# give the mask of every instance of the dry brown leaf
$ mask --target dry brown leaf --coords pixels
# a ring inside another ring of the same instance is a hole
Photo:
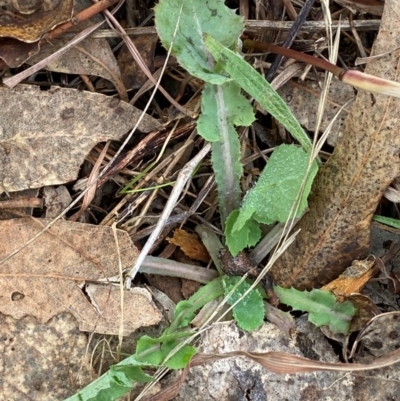
[[[120,309],[121,302],[119,288],[117,292],[105,279],[119,274],[119,260],[112,228],[103,226],[96,226],[59,220],[47,231],[40,236],[31,244],[8,260],[0,264],[0,312],[19,319],[27,315],[36,317],[42,324],[61,312],[71,312],[78,321],[81,330],[94,331],[102,333],[117,334],[121,315]],[[0,223],[0,230],[3,238],[0,244],[0,259],[2,260],[38,233],[51,220],[24,218],[4,221]],[[128,334],[143,325],[147,326],[158,323],[162,317],[151,301],[142,294],[124,291],[124,335]],[[118,242],[123,270],[131,266],[137,256],[137,251],[126,232],[118,230]],[[87,281],[93,282],[104,279],[104,287],[99,289],[92,305],[88,299],[88,289],[84,286]]]
[[[75,46],[59,57],[54,61],[50,62],[46,67],[47,70],[70,74],[82,74],[101,77],[109,80],[116,85],[121,84],[121,79],[119,67],[107,39],[94,39],[89,37],[80,42],[78,46]],[[49,56],[61,48],[69,42],[70,38],[61,38],[46,43],[41,47],[40,52],[28,60],[29,65],[35,64]],[[69,30],[69,34],[75,33],[77,34],[95,23],[101,21],[103,17],[99,15],[96,15],[91,18],[81,23],[73,29]],[[76,0],[74,7],[74,16],[92,4],[89,0]]]
[[[38,9],[28,16],[22,16],[14,17],[21,12],[22,4],[33,5],[35,1],[26,2],[17,0],[6,2],[9,13],[2,13],[0,20],[0,37],[14,38],[24,42],[31,43],[38,41],[43,35],[58,25],[71,19],[73,8],[73,0],[59,0],[38,2]],[[16,4],[18,9],[15,8]]]
[[[12,90],[4,88],[0,88],[0,190],[10,192],[47,185],[61,184],[75,179],[85,157],[96,143],[109,140],[118,140],[134,126],[142,111],[118,99],[93,93],[61,88],[52,88],[44,92],[36,87],[21,85]],[[138,128],[144,132],[159,130],[163,126],[146,114]]]
[[[375,305],[369,297],[362,294],[355,293],[346,298],[354,305],[356,312],[352,319],[350,328],[349,333],[357,332],[364,328],[366,323],[372,319],[377,313],[381,313],[377,306]]]
[[[76,321],[70,313],[63,313],[53,318],[45,324],[39,324],[35,318],[31,317],[16,320],[9,316],[0,314],[0,351],[1,375],[2,381],[0,393],[0,400],[15,401],[29,400],[42,401],[58,401],[70,396],[93,379],[90,367],[90,355],[87,355],[87,340],[86,335],[80,333]]]
[[[22,42],[18,40],[10,38],[4,38],[0,40],[0,59],[4,60],[5,64],[12,68],[16,68],[20,66],[28,59],[39,52],[40,48],[40,42],[28,43]]]
[[[289,106],[298,121],[306,130],[315,132],[316,116],[321,94],[321,89],[317,82],[307,81],[300,83],[289,81],[278,90],[278,92]],[[354,91],[352,87],[338,80],[333,80],[329,89],[327,101],[323,116],[321,123],[320,131],[324,132],[340,108],[349,101],[353,101],[355,97]],[[352,102],[346,106],[346,107],[336,119],[333,125],[327,141],[332,146],[336,146],[342,135],[344,120],[351,108]]]
[[[142,71],[137,63],[133,59],[132,55],[125,45],[124,45],[118,55],[118,63],[120,67],[123,82],[126,88],[131,89],[140,89],[148,80],[146,74]],[[157,35],[144,35],[136,38],[132,38],[132,40],[151,72],[154,72],[154,52],[158,39]]]
[[[109,80],[114,83],[118,80],[121,80],[119,68],[109,44],[106,39],[97,39],[87,38],[80,42],[79,45],[72,48],[55,60],[46,65],[46,70],[70,74],[82,74],[101,77]],[[64,46],[69,40],[63,40],[59,39],[47,44],[43,45],[39,53],[29,59],[28,64],[33,65],[49,56]]]
[[[208,264],[210,257],[203,243],[199,240],[197,235],[189,233],[182,229],[176,229],[172,238],[167,238],[168,242],[179,247],[185,255],[191,259],[202,261]]]
[[[292,285],[298,288],[311,288],[325,284],[338,277],[353,260],[365,258],[369,248],[371,219],[383,194],[393,179],[400,174],[400,161],[399,157],[400,143],[400,121],[399,116],[400,100],[383,95],[376,95],[360,90],[354,105],[346,121],[342,140],[335,149],[333,155],[318,173],[314,183],[309,201],[310,212],[303,217],[296,228],[301,230],[291,246],[272,268],[273,275],[277,284],[287,287]],[[400,14],[400,3],[395,0],[386,0],[381,27],[373,48],[372,54],[381,53],[400,46],[400,26],[397,19]],[[398,80],[399,64],[399,54],[395,53],[368,64],[366,73],[392,80]]]

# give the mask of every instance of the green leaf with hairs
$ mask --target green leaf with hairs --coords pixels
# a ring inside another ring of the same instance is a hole
[[[244,280],[241,284],[237,285],[241,279],[241,277],[232,277],[226,276],[223,280],[225,288],[225,297],[233,290],[233,292],[227,302],[231,306],[240,299],[241,299],[233,308],[233,315],[238,326],[247,331],[252,331],[260,327],[263,322],[265,314],[265,310],[262,297],[260,293],[256,288],[251,291],[243,298],[243,294],[250,288],[250,284]]]
[[[236,53],[227,48],[220,40],[211,33],[205,31],[204,38],[205,45],[221,68],[225,72],[244,90],[250,95],[266,110],[282,124],[299,142],[307,152],[311,152],[311,142],[307,135],[286,104],[279,95],[265,79],[248,63]]]
[[[222,1],[215,1],[200,2],[196,0],[160,0],[154,9],[156,29],[163,45],[168,50],[172,43],[172,53],[178,61],[190,74],[210,83],[221,84],[230,80],[222,71],[215,70],[214,61],[208,52],[204,43],[203,35],[206,31],[226,46],[233,49],[237,46],[238,39],[243,29],[243,18],[237,15],[234,10],[227,8]]]
[[[310,171],[308,171],[309,161],[310,155],[300,148],[294,145],[280,145],[272,154],[261,174],[255,186],[246,195],[239,215],[232,229],[232,235],[241,230],[250,219],[253,219],[260,223],[269,224],[276,222],[283,222],[287,221],[289,217],[299,217],[304,211],[307,206],[307,198],[310,192],[312,183],[318,168],[315,161],[312,165]],[[295,215],[292,209],[296,204],[298,201],[298,205]],[[302,191],[302,183],[305,176],[307,178]]]

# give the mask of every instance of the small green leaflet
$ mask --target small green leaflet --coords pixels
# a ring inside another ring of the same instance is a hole
[[[266,80],[250,65],[237,54],[227,48],[213,35],[205,31],[204,38],[205,45],[222,69],[229,74],[232,79],[244,90],[250,95],[266,110],[282,124],[299,142],[307,152],[311,152],[311,142],[310,140],[286,104]]]
[[[156,28],[159,36],[165,48],[169,49],[173,41],[172,52],[179,62],[190,74],[210,83],[219,84],[226,82],[231,78],[214,71],[214,63],[207,51],[203,38],[203,32],[207,32],[229,48],[235,48],[243,28],[243,18],[237,15],[234,10],[227,8],[222,1],[214,1],[200,2],[196,0],[161,0],[154,8]],[[178,30],[175,28],[179,20]]]
[[[240,213],[239,210],[234,210],[228,217],[226,223],[225,229],[226,239],[226,243],[232,255],[235,256],[246,247],[251,247],[256,245],[260,239],[262,235],[262,233],[258,223],[252,219],[247,220],[243,226],[237,231],[233,231],[234,224],[237,220]]]
[[[263,299],[258,289],[254,289],[250,292],[233,307],[233,315],[238,326],[247,331],[251,331],[260,327],[263,322],[265,314]],[[243,281],[233,292],[227,303],[232,306],[250,287],[250,283]],[[241,277],[233,277],[225,276],[223,280],[225,288],[225,295],[226,297],[237,284],[241,279]]]

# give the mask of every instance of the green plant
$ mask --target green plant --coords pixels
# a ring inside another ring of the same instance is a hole
[[[383,216],[378,215],[374,215],[373,218],[373,220],[391,227],[398,229],[400,228],[400,220]]]
[[[174,318],[169,326],[158,339],[147,336],[141,337],[137,344],[136,352],[119,363],[111,367],[106,373],[72,396],[64,401],[110,401],[115,400],[130,391],[136,382],[146,383],[153,380],[152,376],[146,373],[142,369],[153,369],[161,367],[167,367],[171,369],[183,369],[197,350],[188,343],[195,333],[188,326],[193,318],[194,313],[210,301],[225,295],[230,305],[234,305],[233,314],[242,328],[246,330],[252,330],[260,326],[264,318],[262,299],[266,295],[261,287],[250,292],[243,298],[244,294],[250,289],[252,281],[248,280],[244,281],[237,277],[219,277],[203,287],[189,299],[181,302],[176,306]],[[308,311],[310,315],[309,320],[318,326],[328,324],[333,332],[346,333],[355,310],[351,302],[338,303],[330,293],[320,290],[314,290],[310,293],[276,287],[275,290],[284,303],[290,305],[296,310]]]
[[[203,138],[212,143],[212,158],[218,189],[222,222],[225,228],[226,242],[233,256],[244,248],[256,244],[261,236],[260,224],[270,224],[277,221],[284,222],[291,216],[300,216],[307,205],[307,196],[318,167],[318,161],[312,161],[312,144],[307,136],[284,102],[270,86],[242,57],[238,51],[239,39],[243,26],[241,19],[221,1],[208,2],[208,7],[198,7],[198,2],[193,0],[163,0],[155,9],[157,30],[165,47],[171,47],[180,64],[191,74],[205,81],[202,99],[202,113],[198,121],[198,132]],[[229,277],[220,277],[207,284],[188,300],[177,304],[174,320],[159,338],[142,337],[137,346],[136,353],[115,366],[107,373],[68,400],[112,400],[129,391],[135,381],[148,381],[152,378],[143,372],[143,368],[166,366],[172,369],[184,367],[196,350],[187,344],[194,334],[188,327],[196,311],[209,301],[225,296],[239,325],[248,331],[258,327],[264,319],[263,302],[265,294],[261,288],[251,291],[253,281]],[[243,198],[239,182],[243,169],[240,160],[240,142],[234,126],[248,126],[253,122],[254,116],[250,103],[241,93],[241,88],[286,127],[302,146],[283,145],[275,150],[255,187]],[[346,333],[355,310],[351,303],[338,303],[332,295],[324,291],[314,289],[311,293],[274,287],[282,302],[296,309],[309,312],[309,319],[316,325],[328,324],[333,332]]]

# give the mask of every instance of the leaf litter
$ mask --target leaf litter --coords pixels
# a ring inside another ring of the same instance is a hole
[[[125,102],[99,94],[63,88],[53,88],[43,91],[36,87],[22,85],[12,90],[0,88],[1,128],[1,171],[0,186],[2,191],[12,192],[29,188],[36,188],[46,185],[55,185],[74,180],[85,157],[96,143],[110,139],[119,140],[137,122],[140,115],[139,110]],[[138,128],[144,132],[160,129],[161,125],[154,119],[146,115]]]
[[[142,292],[124,292],[124,310],[120,311],[120,290],[107,280],[117,274],[115,267],[120,263],[123,270],[128,268],[137,255],[137,251],[126,233],[121,231],[117,232],[119,252],[117,254],[115,240],[111,228],[70,222],[60,220],[39,237],[32,246],[0,265],[1,287],[3,300],[0,311],[17,319],[27,315],[35,317],[42,324],[62,312],[69,312],[76,318],[82,331],[97,332],[117,335],[122,312],[124,317],[124,335],[128,334],[139,327],[159,323],[161,317],[149,294],[144,288]],[[1,221],[1,231],[8,240],[2,242],[0,252],[1,260],[35,235],[49,220],[27,218]]]
[[[17,322],[23,323],[27,316],[35,317],[26,324],[41,325],[49,324],[60,315],[64,319],[70,319],[69,311],[77,320],[81,330],[121,334],[120,322],[124,322],[122,331],[125,335],[144,324],[138,318],[151,315],[137,299],[142,299],[153,311],[154,318],[160,318],[160,314],[154,307],[149,294],[142,291],[130,300],[131,293],[124,291],[123,317],[120,308],[121,289],[110,285],[111,276],[116,284],[120,284],[119,272],[132,266],[137,253],[126,233],[118,232],[119,253],[110,228],[69,222],[58,222],[31,244],[1,265],[5,279],[3,283],[6,301],[1,312],[18,318]],[[107,96],[72,90],[39,91],[20,87],[2,97],[8,100],[15,94],[15,99],[4,113],[12,117],[3,125],[4,140],[2,145],[5,157],[17,156],[18,145],[23,144],[29,146],[3,168],[4,175],[2,179],[3,190],[12,192],[69,182],[85,176],[93,163],[87,161],[96,159],[100,152],[91,150],[96,143],[109,140],[120,141],[137,120],[131,117],[135,110],[123,101],[109,108],[122,107],[124,118],[109,113]],[[98,222],[117,201],[109,196],[131,176],[150,165],[148,151],[132,165],[126,163],[114,172],[113,181],[106,182],[87,203],[82,221]],[[120,224],[131,217],[136,220],[131,226],[125,225],[129,235],[135,235],[157,220],[170,192],[160,186],[159,195],[138,215],[132,212],[132,207],[140,194],[129,195],[129,200],[115,220]],[[31,219],[9,220],[2,223],[3,236],[11,238],[2,247],[1,258],[5,257],[22,245],[46,225],[49,220]],[[191,206],[202,179],[191,181],[191,187],[175,210],[184,217],[165,227],[157,244],[173,257],[177,258],[162,241],[172,229],[182,222],[193,230],[200,220]],[[107,68],[96,69],[96,62],[83,71],[77,68],[64,56],[65,68],[47,66],[49,70],[103,77],[116,83],[115,76],[119,76],[118,65],[113,58],[109,45],[103,40],[98,58],[103,58],[101,51],[105,49],[108,59]],[[330,369],[326,364],[293,359],[278,352],[271,365],[265,362],[271,370],[283,363],[282,372],[289,372],[289,364],[298,364],[292,372],[298,372],[303,363],[311,369]],[[209,190],[204,194],[205,204],[196,205],[209,222],[213,220],[215,192]],[[167,179],[173,180],[178,171],[175,167],[164,178],[159,171],[143,188],[160,185]],[[162,130],[161,123],[146,115],[140,129],[144,133]],[[68,118],[63,130],[52,131],[52,127],[63,127],[62,114],[66,102],[70,101],[72,111],[63,113]],[[114,156],[117,148],[111,145],[104,160],[103,166]],[[36,141],[40,129],[47,129],[51,120],[49,135],[45,132],[41,143]],[[13,141],[10,131],[6,131],[7,126],[17,127],[17,135]],[[103,91],[102,85],[90,87],[90,82],[81,77],[91,90]],[[40,209],[36,206],[24,211],[38,216]],[[22,106],[17,105],[22,93],[27,94]],[[210,172],[203,164],[198,170],[205,175]],[[100,115],[104,115],[104,125],[95,120]],[[182,80],[180,90],[190,90]],[[57,99],[57,91],[69,94]],[[146,189],[143,198],[149,197],[152,190]],[[43,195],[36,190],[33,197],[39,199]],[[254,359],[260,360],[260,355],[247,353]],[[161,118],[161,109],[158,105],[155,109]],[[81,275],[70,274],[78,268]],[[198,150],[198,142],[189,149]],[[124,308],[130,304],[136,305],[129,310]],[[204,360],[220,357],[209,355]],[[35,383],[27,385],[27,393]],[[44,392],[49,391],[46,387],[39,389]],[[137,321],[132,323],[127,316]],[[105,92],[115,90],[108,87]],[[112,74],[103,73],[108,69]],[[54,115],[62,117],[55,120]]]

